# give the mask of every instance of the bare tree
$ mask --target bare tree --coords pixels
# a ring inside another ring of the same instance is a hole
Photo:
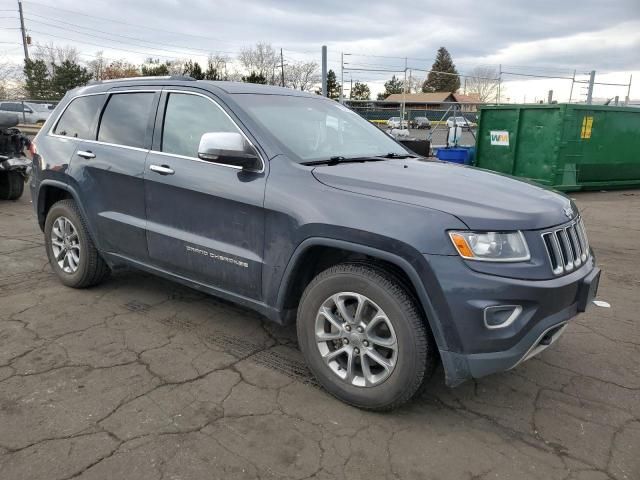
[[[270,44],[260,42],[253,47],[248,47],[242,48],[237,58],[249,74],[253,72],[266,78],[269,84],[275,84],[279,83],[276,78],[276,68],[280,63],[280,59],[275,50]]]
[[[466,78],[466,93],[476,95],[480,102],[487,102],[495,100],[497,95],[498,83],[498,73],[496,69],[492,67],[487,66],[485,67],[476,67],[472,72],[471,76]]]
[[[107,59],[103,56],[103,52],[99,50],[96,54],[93,60],[88,63],[88,69],[91,74],[95,80],[104,80],[104,73],[108,63]]]
[[[53,65],[59,65],[67,61],[74,63],[79,63],[79,52],[75,47],[68,45],[56,45],[52,42],[45,44],[36,44],[33,56],[35,60],[43,60],[47,66],[50,74],[53,74]]]
[[[24,84],[22,70],[21,66],[3,59],[0,62],[0,99],[12,99],[24,97]]]
[[[407,93],[416,93],[420,92],[425,79],[420,77],[416,75],[416,72],[412,72],[407,78]]]
[[[290,88],[305,91],[311,91],[320,81],[319,72],[319,65],[315,62],[301,62],[289,64],[285,67],[285,85]]]
[[[227,55],[213,54],[213,53],[208,56],[208,60],[207,65],[213,67],[216,71],[222,80],[229,80],[229,71],[227,65],[231,63],[231,59]]]

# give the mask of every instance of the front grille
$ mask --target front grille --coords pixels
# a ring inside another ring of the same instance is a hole
[[[554,275],[560,275],[574,270],[582,265],[589,258],[589,246],[585,228],[581,217],[577,217],[574,221],[550,231],[544,232],[542,236],[549,258]]]

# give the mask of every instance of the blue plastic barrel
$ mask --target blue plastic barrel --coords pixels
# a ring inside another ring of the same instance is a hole
[[[449,162],[468,165],[472,163],[473,156],[471,153],[469,148],[441,148],[437,150],[436,155],[438,159]]]

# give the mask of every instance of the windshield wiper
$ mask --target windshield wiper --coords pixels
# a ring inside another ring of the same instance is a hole
[[[380,156],[378,158],[400,159],[412,158],[416,158],[418,157],[410,154],[400,154],[393,152],[391,152]]]
[[[302,162],[303,165],[310,166],[317,165],[321,165],[325,164],[331,166],[336,165],[340,163],[359,162],[373,161],[377,161],[381,160],[381,157],[351,157],[337,156],[333,156],[326,159],[304,162]]]

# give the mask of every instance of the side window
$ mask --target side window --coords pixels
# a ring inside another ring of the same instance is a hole
[[[146,137],[147,128],[152,110],[155,94],[151,92],[142,92],[138,93],[124,93],[111,95],[101,119],[98,134],[98,141],[127,146],[142,148],[147,148]]]
[[[93,122],[104,99],[103,95],[92,95],[74,99],[64,111],[53,132],[58,135],[84,139],[94,139],[95,135],[92,129]]]
[[[170,93],[168,97],[165,112],[161,148],[163,152],[197,158],[199,144],[202,134],[210,132],[237,132],[238,130],[234,123],[228,118],[221,108],[208,99],[198,95],[175,93]]]

